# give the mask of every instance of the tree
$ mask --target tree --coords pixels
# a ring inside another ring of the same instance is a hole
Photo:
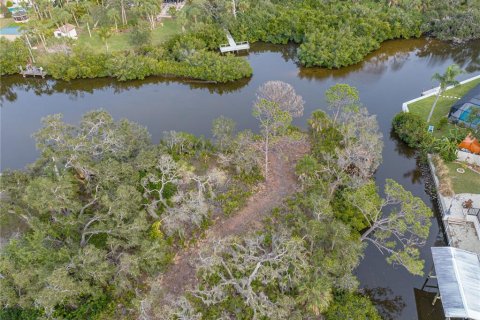
[[[280,81],[270,81],[261,86],[257,92],[257,97],[253,107],[253,116],[260,121],[260,126],[262,130],[264,143],[265,165],[265,177],[268,181],[268,156],[270,139],[279,134],[281,130],[286,128],[291,123],[293,116],[299,116],[303,114],[303,99],[295,93],[294,89],[290,85]]]
[[[353,111],[358,108],[360,103],[358,90],[354,87],[352,87],[347,84],[337,84],[326,90],[325,94],[329,109],[333,111],[333,123],[336,124],[338,117],[342,113]]]
[[[115,31],[118,32],[118,25],[117,21],[120,20],[120,15],[118,10],[116,9],[118,8],[112,8],[107,11],[107,16],[109,20],[114,22],[115,27]]]
[[[221,116],[221,117],[214,119],[212,123],[212,134],[220,150],[224,150],[231,141],[232,143],[234,130],[236,125],[234,120]]]
[[[287,235],[279,233],[268,237],[264,235],[256,236],[249,236],[244,239],[229,239],[214,243],[211,250],[206,256],[202,254],[199,259],[199,273],[202,285],[192,291],[192,295],[200,301],[203,305],[221,308],[225,317],[230,318],[237,314],[238,310],[223,307],[226,300],[235,300],[240,301],[237,305],[249,318],[256,319],[270,318],[287,320],[292,309],[293,300],[278,297],[274,301],[269,293],[273,291],[286,292],[299,285],[308,267],[306,250],[301,239],[291,238]]]
[[[382,320],[377,310],[368,297],[359,294],[347,292],[340,292],[336,294],[332,304],[330,306],[325,314],[327,320],[346,319],[359,319],[378,320]]]
[[[384,254],[388,255],[387,259],[389,263],[402,265],[409,271],[416,275],[422,275],[424,262],[420,260],[418,246],[424,245],[431,224],[430,219],[433,215],[431,211],[420,198],[415,197],[395,181],[387,179],[384,191],[385,199],[380,198],[375,189],[374,182],[368,183],[346,196],[349,202],[358,209],[367,223],[368,228],[361,236],[361,240],[371,243]],[[388,214],[384,214],[384,210],[393,207]]]
[[[268,180],[268,159],[269,147],[270,139],[275,136],[278,130],[287,126],[292,122],[292,118],[289,112],[283,110],[274,102],[263,99],[261,99],[254,104],[253,111],[252,113],[255,118],[260,121],[260,125],[262,132],[264,143],[264,152],[265,160],[264,165],[265,175],[265,179]]]
[[[146,24],[146,23],[139,22],[138,24],[134,26],[129,34],[129,42],[136,47],[140,47],[146,45],[148,45],[151,41],[151,31]]]
[[[300,117],[303,115],[304,107],[304,101],[302,97],[296,93],[294,88],[290,84],[280,81],[268,81],[258,88],[257,95],[257,101],[262,99],[276,103],[281,110],[286,111],[290,113],[292,117]]]
[[[90,25],[94,23],[93,20],[92,16],[88,13],[87,13],[80,17],[81,22],[86,25],[88,33],[89,33],[89,36],[91,39],[92,35]]]
[[[433,104],[427,119],[427,123],[429,123],[433,114],[435,108],[439,98],[441,94],[445,91],[447,87],[452,85],[455,86],[459,84],[459,83],[456,79],[457,76],[463,73],[463,71],[458,65],[454,64],[448,67],[443,74],[436,73],[432,76],[432,80],[438,81],[440,85],[438,90]]]
[[[359,186],[369,179],[377,169],[382,160],[382,151],[383,145],[382,138],[375,115],[369,115],[366,108],[361,107],[358,109],[348,109],[340,113],[339,120],[341,126],[342,138],[341,144],[337,151],[337,166],[350,176],[349,182],[350,186]]]
[[[106,47],[106,48],[107,53],[109,49],[108,44],[108,39],[112,36],[111,29],[107,27],[101,27],[98,32],[100,39],[104,42]]]

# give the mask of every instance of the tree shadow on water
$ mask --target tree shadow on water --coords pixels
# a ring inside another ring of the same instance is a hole
[[[368,288],[369,287],[362,289],[363,294],[369,297],[378,310],[382,318],[382,319],[391,320],[398,319],[406,305],[402,297],[398,295],[396,296],[393,295],[393,291],[388,287],[384,287]]]

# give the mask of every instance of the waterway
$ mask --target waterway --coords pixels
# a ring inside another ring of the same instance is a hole
[[[391,118],[400,111],[402,102],[418,96],[423,91],[433,87],[431,76],[436,72],[442,72],[450,64],[457,63],[467,72],[458,78],[464,79],[480,73],[480,41],[472,42],[459,46],[424,39],[389,41],[359,64],[338,70],[328,70],[317,68],[306,69],[298,66],[295,59],[296,47],[292,45],[277,45],[255,44],[247,57],[255,71],[251,78],[228,84],[203,84],[197,82],[151,78],[146,80],[122,83],[108,79],[82,80],[68,82],[12,77],[3,77],[0,92],[2,106],[0,110],[1,138],[0,170],[24,168],[38,156],[32,134],[41,127],[41,118],[54,113],[62,113],[67,122],[77,123],[84,112],[104,107],[117,119],[126,118],[146,126],[151,134],[154,142],[158,142],[163,132],[169,130],[186,131],[200,135],[210,136],[211,121],[221,115],[235,119],[238,129],[250,129],[257,130],[258,124],[251,114],[251,107],[257,87],[269,80],[279,80],[291,83],[306,102],[304,118],[294,120],[294,124],[305,127],[305,122],[312,111],[318,108],[325,109],[324,90],[337,83],[347,83],[358,88],[362,101],[371,113],[376,114],[384,137],[383,163],[375,175],[379,189],[383,186],[385,179],[391,178],[399,182],[414,194],[433,206],[424,189],[424,182],[413,151],[407,148],[391,134]],[[356,272],[362,286],[372,295],[386,318],[416,320],[417,314],[413,292],[414,287],[420,288],[425,278],[410,275],[404,268],[388,265],[381,254],[372,247],[368,247],[361,263]],[[442,241],[437,220],[432,217],[432,225],[427,243],[421,251],[422,258],[426,260],[425,273],[432,268],[430,247]],[[2,228],[4,237],[9,230]]]

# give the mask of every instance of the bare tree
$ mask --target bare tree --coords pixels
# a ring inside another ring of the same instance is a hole
[[[368,183],[347,196],[350,203],[360,211],[368,225],[368,229],[361,235],[361,240],[369,242],[379,249],[382,254],[388,254],[387,262],[402,265],[413,274],[422,275],[424,262],[420,260],[418,247],[424,245],[425,241],[428,236],[431,223],[432,212],[420,198],[414,196],[395,181],[388,179],[385,186],[385,199],[380,198],[376,191],[374,182]],[[392,210],[388,214],[384,214],[384,210],[393,206]]]
[[[178,233],[181,237],[185,236],[186,231],[194,225],[199,227],[204,219],[208,216],[209,210],[209,206],[203,197],[204,196],[199,196],[192,192],[189,192],[186,196],[180,193],[174,198],[175,206],[169,207],[162,216],[163,227],[168,235]]]
[[[244,240],[235,239],[221,240],[216,242],[206,257],[203,253],[200,257],[199,273],[203,281],[202,286],[192,291],[192,295],[201,300],[204,304],[208,305],[220,303],[229,297],[233,293],[241,297],[246,305],[250,307],[253,312],[253,319],[261,319],[266,317],[276,319],[288,319],[288,315],[281,301],[275,301],[270,298],[265,290],[269,286],[279,286],[280,290],[284,292],[299,284],[308,267],[307,256],[302,239],[292,238],[285,234],[272,234],[272,238],[267,241],[264,235],[246,237]],[[219,279],[212,283],[209,278]]]
[[[222,116],[213,120],[212,125],[212,133],[215,140],[220,150],[224,150],[231,141],[232,141],[235,128],[235,124],[234,120]]]
[[[304,101],[302,97],[296,93],[295,89],[290,84],[280,81],[269,81],[260,86],[257,92],[257,101],[263,100],[271,101],[277,104],[280,109],[284,111],[288,111],[293,117],[302,117],[304,110]]]
[[[168,206],[167,202],[164,196],[165,187],[169,184],[175,184],[179,182],[181,177],[180,169],[177,164],[170,155],[163,155],[158,159],[158,163],[156,167],[158,173],[150,173],[140,181],[144,191],[142,196],[150,202],[147,205],[147,213],[154,218],[158,220],[159,216],[156,212],[160,202],[163,206],[163,208],[167,208]]]
[[[264,142],[265,166],[265,177],[268,181],[268,156],[270,139],[278,134],[281,129],[285,129],[291,122],[293,117],[300,116],[303,114],[303,101],[302,97],[296,94],[292,86],[286,83],[279,81],[270,81],[261,86],[257,92],[257,98],[253,107],[253,116],[260,121]]]
[[[342,143],[341,147],[337,149],[337,165],[351,176],[350,182],[353,187],[361,185],[371,177],[380,164],[382,159],[382,147],[383,149],[382,135],[379,130],[377,121],[375,115],[369,115],[366,108],[361,107],[358,109],[352,109],[341,112],[338,117],[342,127]]]

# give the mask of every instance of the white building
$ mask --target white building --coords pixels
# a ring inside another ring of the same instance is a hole
[[[62,26],[54,31],[54,36],[57,38],[66,37],[74,39],[77,39],[77,33],[74,25],[68,24],[66,24]]]

